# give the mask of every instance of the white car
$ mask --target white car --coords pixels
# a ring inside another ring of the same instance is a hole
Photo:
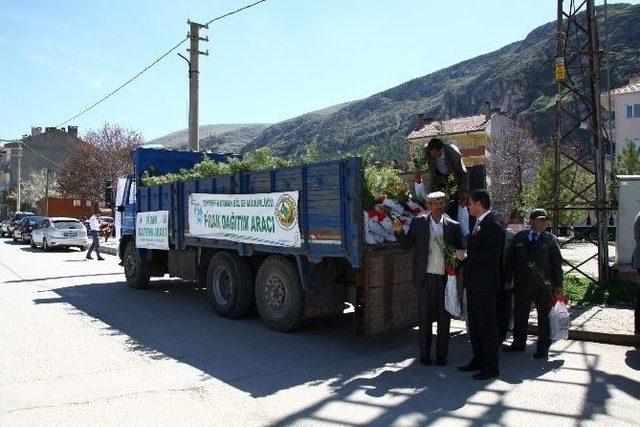
[[[87,232],[85,226],[78,220],[74,218],[60,217],[50,217],[44,219],[31,233],[31,247],[34,248],[41,246],[44,251],[48,251],[52,249],[61,247],[66,248],[77,247],[85,251],[88,247]]]

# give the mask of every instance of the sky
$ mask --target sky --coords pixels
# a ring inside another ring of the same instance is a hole
[[[200,124],[243,123],[273,123],[336,104],[359,99],[524,38],[533,28],[555,19],[556,1],[550,0],[270,0],[215,23],[201,33],[211,40],[201,44],[201,50],[209,50],[209,56],[200,56]],[[57,0],[0,0],[0,138],[13,139],[30,132],[31,126],[58,126],[129,79],[187,35],[187,19],[202,23],[255,0]],[[188,56],[186,43],[101,105],[67,124],[78,126],[81,135],[108,122],[136,130],[148,140],[188,127],[188,87],[187,64],[176,52]]]

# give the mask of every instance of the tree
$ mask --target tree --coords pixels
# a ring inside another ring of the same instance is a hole
[[[74,156],[62,166],[58,180],[59,190],[64,196],[85,198],[95,202],[103,199],[106,186],[109,182],[115,189],[117,178],[133,173],[133,165],[130,158],[132,150],[141,145],[143,140],[140,134],[132,130],[122,128],[118,125],[105,123],[101,130],[91,130],[85,135],[84,140],[78,147]]]
[[[571,165],[569,159],[563,156],[561,161],[560,188],[560,207],[575,206],[581,206],[587,204],[595,199],[595,176],[586,171],[582,167],[575,164]],[[546,208],[553,219],[555,214],[552,209],[554,205],[554,184],[555,166],[554,153],[550,149],[542,153],[544,159],[531,183],[524,186],[523,197],[523,207],[528,211],[535,208]],[[571,225],[582,218],[586,217],[586,210],[563,210],[558,213],[559,225]]]
[[[506,129],[505,133],[498,134],[492,137],[487,148],[489,160],[488,172],[492,201],[496,208],[505,211],[508,215],[523,208],[523,194],[526,183],[530,183],[534,178],[542,160],[543,150],[535,139],[531,130],[523,124],[517,123]]]
[[[37,202],[44,198],[47,191],[47,169],[42,169],[31,173],[27,179],[23,182],[21,197],[21,204],[23,204],[31,209],[35,208],[37,206]],[[59,195],[56,176],[50,172],[49,177],[49,188],[48,193],[51,198]]]
[[[628,143],[620,155],[616,160],[615,165],[615,170],[617,174],[626,175],[635,175],[640,174],[640,148],[632,141],[628,141]]]

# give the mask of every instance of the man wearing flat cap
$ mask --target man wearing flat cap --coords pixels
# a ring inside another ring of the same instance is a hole
[[[552,234],[546,231],[547,223],[547,212],[543,209],[534,209],[530,214],[530,228],[517,233],[508,249],[506,272],[507,278],[513,278],[514,286],[514,338],[512,344],[502,348],[508,352],[519,352],[525,350],[526,344],[528,320],[532,303],[535,304],[538,316],[539,336],[537,343],[537,350],[533,357],[537,359],[547,360],[551,342],[550,337],[549,314],[552,306],[552,295],[562,293],[563,274],[562,269],[562,258],[557,238]]]
[[[449,340],[450,316],[445,309],[445,293],[447,278],[445,269],[447,260],[443,249],[447,247],[455,251],[454,255],[459,259],[464,259],[462,234],[459,224],[444,214],[446,199],[446,194],[442,192],[434,192],[427,195],[427,208],[431,211],[428,215],[416,217],[411,222],[408,232],[404,233],[402,224],[398,219],[393,223],[396,235],[401,247],[406,248],[414,247],[413,277],[418,299],[420,340],[420,363],[424,365],[431,365],[432,323],[437,321],[436,365],[446,366]]]

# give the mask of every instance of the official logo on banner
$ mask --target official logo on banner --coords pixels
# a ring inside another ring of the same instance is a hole
[[[276,203],[275,210],[275,215],[278,223],[282,229],[286,230],[290,230],[296,225],[297,213],[297,201],[293,199],[290,195],[286,194],[280,196]]]

